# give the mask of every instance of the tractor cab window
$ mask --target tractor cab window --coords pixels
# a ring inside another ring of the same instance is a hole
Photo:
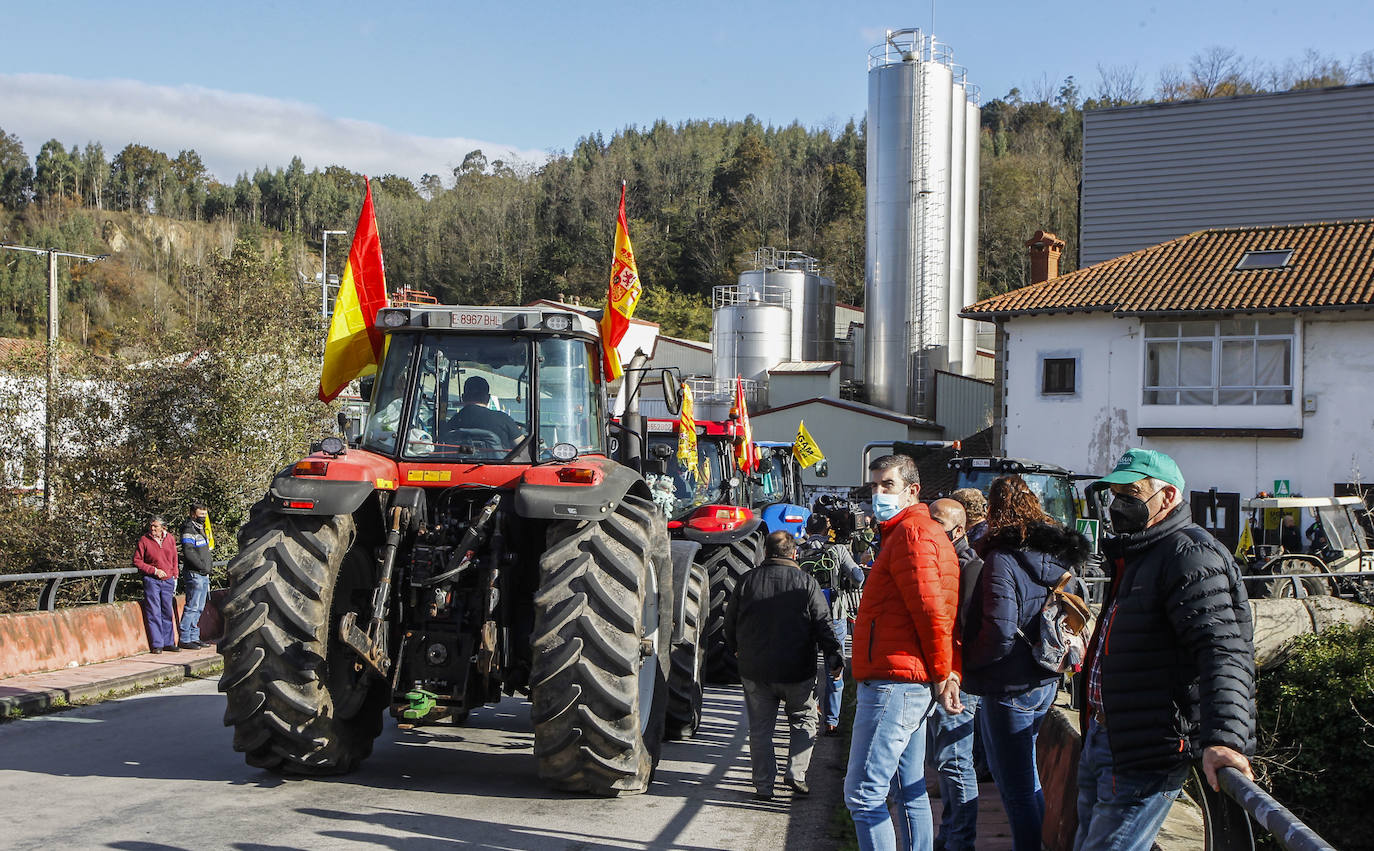
[[[560,442],[575,445],[579,452],[604,453],[602,397],[596,375],[598,352],[595,346],[587,340],[551,337],[539,339],[536,348],[538,363],[538,433],[536,447],[539,461],[549,459],[553,447]]]
[[[789,450],[780,448],[768,448],[760,447],[760,451],[768,454],[772,461],[770,469],[759,471],[756,475],[761,482],[754,501],[756,505],[769,505],[786,501],[789,493],[789,459],[791,454]]]
[[[661,445],[670,448],[670,454],[664,458],[664,473],[650,472],[645,477],[650,485],[655,502],[668,518],[681,518],[703,504],[724,501],[722,472],[725,468],[725,460],[721,457],[722,443],[698,438],[698,457],[695,469],[685,469],[677,456],[678,438],[676,434],[650,434],[647,444],[652,458],[655,446]]]
[[[484,335],[425,334],[417,339],[410,335],[393,335],[374,397],[373,413],[365,445],[395,455],[397,434],[397,411],[408,425],[400,456],[418,459],[492,461],[504,460],[524,445],[531,418],[531,345],[527,338]]]

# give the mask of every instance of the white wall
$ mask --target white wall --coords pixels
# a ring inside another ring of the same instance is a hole
[[[1374,397],[1369,391],[1368,369],[1374,364],[1374,312],[1304,316],[1293,406],[1142,406],[1143,350],[1139,320],[1098,315],[1017,318],[1007,322],[1006,454],[1056,463],[1079,472],[1104,474],[1127,448],[1138,446],[1165,451],[1179,462],[1190,490],[1213,488],[1247,497],[1273,488],[1275,479],[1289,479],[1293,492],[1313,496],[1331,495],[1333,483],[1374,479]],[[1303,438],[1241,437],[1139,437],[1135,431],[1142,426],[1200,427],[1303,428]],[[1040,396],[1040,359],[1044,356],[1079,356],[1077,391],[1073,396]],[[1316,396],[1316,412],[1302,414],[1303,396]]]
[[[829,461],[829,476],[822,478],[816,475],[814,467],[804,471],[803,480],[804,485],[849,486],[863,485],[867,480],[867,473],[861,461],[862,448],[868,442],[912,440],[914,435],[905,423],[864,414],[820,402],[788,408],[782,411],[750,416],[754,434],[756,440],[794,441],[800,420],[804,420],[807,429]],[[916,437],[922,439],[939,437],[922,433]]]
[[[767,395],[769,407],[775,407],[824,396],[839,398],[839,367],[826,373],[769,372]]]

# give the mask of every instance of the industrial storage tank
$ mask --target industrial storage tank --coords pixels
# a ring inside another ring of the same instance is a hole
[[[740,290],[759,293],[765,302],[774,303],[783,298],[791,309],[791,321],[789,361],[834,361],[834,329],[836,292],[833,280],[820,274],[819,261],[801,252],[783,251],[764,247],[754,253],[754,268],[740,273],[738,286]]]
[[[970,288],[976,292],[976,239],[978,127],[977,90],[967,84],[965,71],[952,65],[950,49],[917,29],[889,31],[884,42],[870,51],[867,132],[867,236],[865,326],[867,348],[864,373],[868,402],[882,407],[924,416],[933,416],[933,371],[946,369],[971,374],[968,321],[956,317]]]
[[[765,383],[768,370],[784,361],[791,360],[792,309],[789,291],[758,286],[729,285],[715,287],[713,291],[713,318],[711,336],[711,346],[715,362],[715,378],[726,381],[739,377]]]

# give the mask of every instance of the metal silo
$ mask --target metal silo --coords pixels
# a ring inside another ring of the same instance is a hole
[[[980,189],[981,126],[978,87],[968,83],[966,87],[966,103],[965,116],[967,124],[965,135],[966,153],[964,170],[966,191],[964,223],[965,233],[963,244],[965,255],[963,274],[963,306],[971,305],[978,301],[978,221]],[[977,321],[961,320],[964,324],[962,372],[965,376],[977,376]],[[951,285],[957,289],[960,281],[954,280]]]
[[[956,77],[948,47],[916,29],[890,31],[884,42],[869,53],[869,105],[867,121],[867,239],[865,325],[867,349],[864,373],[869,402],[884,407],[926,416],[933,414],[933,371],[955,364],[962,373],[972,370],[972,361],[965,361],[966,333],[954,320],[971,276],[968,247],[969,219],[976,221],[977,187],[969,184],[969,127],[977,128],[977,107],[968,102],[968,89],[962,71]]]
[[[759,293],[764,303],[786,303],[791,309],[791,324],[788,360],[834,360],[835,287],[833,280],[820,274],[818,260],[797,251],[782,251],[765,247],[754,251],[754,269],[741,272],[738,288]]]
[[[713,320],[711,338],[712,350],[716,365],[715,377],[723,382],[739,377],[760,382],[766,381],[768,370],[784,361],[791,360],[792,311],[790,291],[761,282],[715,287],[713,291]]]

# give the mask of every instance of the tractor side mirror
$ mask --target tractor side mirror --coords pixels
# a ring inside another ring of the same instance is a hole
[[[683,401],[681,384],[673,370],[665,369],[661,373],[661,384],[665,404],[671,416],[675,417],[680,414]]]
[[[774,463],[771,457],[765,457],[758,459],[757,468],[761,473],[771,473],[774,469]]]
[[[659,460],[665,460],[674,454],[672,447],[666,444],[659,444],[653,446],[651,450],[652,455]]]
[[[345,442],[350,441],[349,426],[349,417],[345,411],[339,411],[337,414],[337,421],[340,435],[344,438]]]
[[[822,459],[815,464],[814,471],[816,476],[823,478],[828,476],[829,469],[828,468],[828,460]]]
[[[376,378],[376,374],[363,377],[359,379],[360,396],[365,403],[371,400]]]

